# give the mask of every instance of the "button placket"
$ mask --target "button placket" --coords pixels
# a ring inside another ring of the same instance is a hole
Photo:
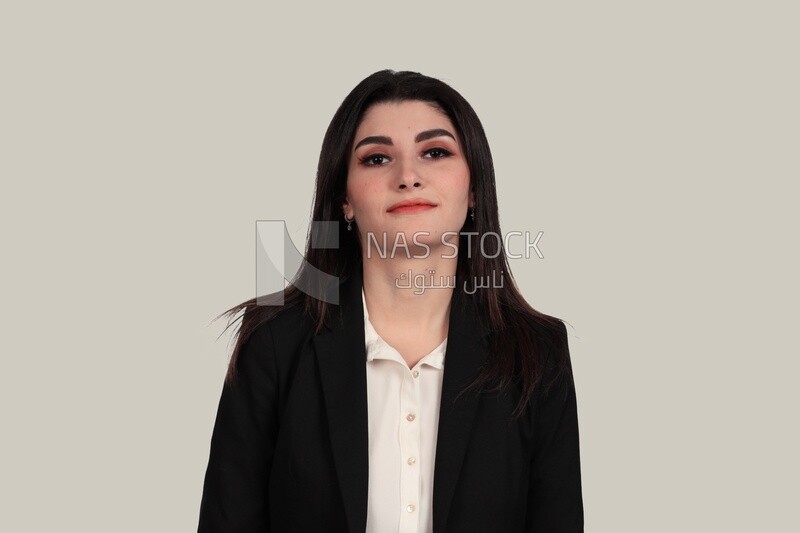
[[[420,407],[420,388],[417,369],[410,370],[406,365],[401,394],[401,413],[405,413],[400,426],[400,447],[401,457],[406,458],[401,468],[400,484],[403,510],[401,514],[399,532],[404,533],[418,533],[419,515],[417,509],[420,496],[420,469],[416,459],[420,453],[420,422],[418,418]],[[417,372],[416,377],[413,372]]]

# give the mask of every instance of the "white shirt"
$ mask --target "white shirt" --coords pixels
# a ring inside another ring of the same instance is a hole
[[[432,509],[433,477],[444,361],[447,339],[411,368],[396,349],[389,345],[377,334],[370,321],[362,287],[367,360],[369,459],[368,509],[366,533],[432,533]]]

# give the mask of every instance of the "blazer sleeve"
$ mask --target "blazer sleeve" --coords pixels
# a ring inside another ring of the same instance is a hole
[[[562,373],[550,389],[538,397],[535,409],[535,435],[530,477],[526,531],[544,533],[582,533],[584,529],[584,518],[581,483],[579,439],[576,394],[569,356],[566,326],[561,322],[559,326],[559,333],[551,347],[544,376],[546,384],[554,375],[555,366],[553,362],[556,356],[566,357],[569,371]]]
[[[238,357],[236,379],[232,382],[224,381],[211,440],[209,460],[205,476],[200,511],[198,533],[264,533],[270,530],[268,499],[268,485],[277,431],[277,409],[276,405],[277,379],[274,346],[269,321],[255,330],[242,347]]]

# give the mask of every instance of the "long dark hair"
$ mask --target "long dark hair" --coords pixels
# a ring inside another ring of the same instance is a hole
[[[345,199],[349,160],[356,130],[366,111],[373,105],[386,102],[423,101],[435,106],[449,117],[461,138],[475,196],[474,221],[467,216],[462,231],[502,235],[500,230],[493,163],[488,141],[481,123],[473,108],[458,92],[442,81],[415,72],[382,70],[367,77],[354,88],[336,111],[323,140],[317,171],[312,221],[339,221],[339,249],[311,247],[311,227],[307,236],[305,258],[308,265],[340,279],[347,279],[362,262],[360,245],[353,232],[346,232],[342,207]],[[545,362],[544,345],[535,338],[542,325],[553,336],[563,335],[565,330],[560,320],[536,310],[528,304],[520,293],[512,276],[501,238],[500,253],[492,258],[479,253],[458,253],[456,280],[482,278],[502,271],[504,280],[503,286],[479,290],[468,298],[490,326],[490,356],[482,372],[464,391],[492,382],[496,384],[492,391],[500,390],[510,383],[521,383],[521,394],[515,412],[516,417],[523,413],[535,389],[542,384]],[[285,309],[300,305],[315,324],[315,333],[321,331],[329,319],[331,305],[300,290],[292,283],[283,290],[284,306],[257,305],[258,297],[232,307],[217,317],[228,316],[229,328],[235,316],[243,311],[225,380],[235,379],[238,356],[243,345],[255,330]],[[563,372],[571,373],[568,355],[564,350],[553,353],[556,372],[545,388],[555,382]],[[468,236],[461,234],[458,250],[466,250]],[[306,269],[304,264],[294,279],[304,278]],[[565,347],[567,339],[559,339]]]

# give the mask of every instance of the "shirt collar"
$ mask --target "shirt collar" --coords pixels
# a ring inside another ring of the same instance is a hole
[[[376,358],[396,360],[404,364],[406,364],[399,352],[383,340],[374,328],[370,322],[363,287],[361,292],[362,298],[363,311],[365,330],[365,342],[367,358],[368,362]],[[443,369],[447,343],[447,337],[443,342],[432,351],[420,360],[419,364],[427,364],[438,369]]]

